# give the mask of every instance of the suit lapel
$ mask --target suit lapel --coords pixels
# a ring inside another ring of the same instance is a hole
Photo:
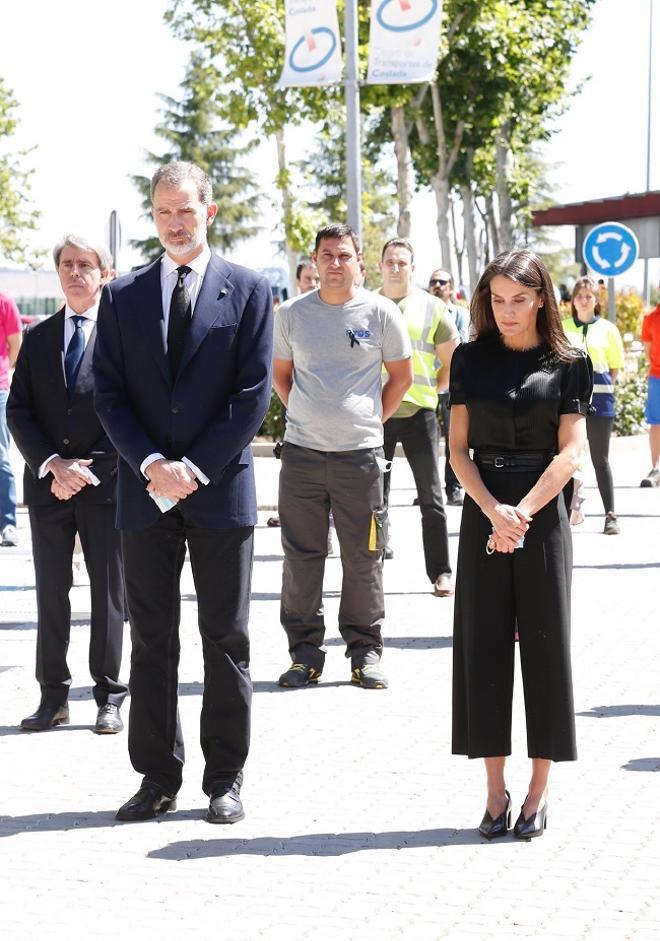
[[[178,374],[180,375],[192,358],[212,327],[220,318],[226,306],[226,299],[232,294],[233,286],[226,276],[230,269],[218,256],[211,255],[194,309],[194,313],[187,334]]]
[[[163,338],[163,326],[162,297],[160,275],[161,262],[160,258],[136,277],[135,285],[137,289],[135,298],[136,318],[139,323],[149,351],[156,361],[168,384],[172,385],[172,378],[168,360],[165,352]]]
[[[64,307],[47,321],[49,333],[43,354],[46,359],[47,367],[44,374],[52,383],[59,395],[66,397],[67,393],[63,362],[64,338],[64,326],[65,322]]]

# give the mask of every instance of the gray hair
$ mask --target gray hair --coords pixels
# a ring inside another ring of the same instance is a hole
[[[154,174],[152,178],[150,191],[152,204],[156,187],[160,182],[169,187],[178,187],[188,179],[192,179],[196,185],[199,201],[207,207],[212,201],[212,186],[210,178],[207,173],[194,163],[185,161],[173,161],[160,167]]]
[[[60,256],[65,247],[71,246],[81,251],[94,253],[97,257],[100,269],[104,271],[112,269],[113,263],[111,255],[109,251],[105,246],[78,235],[69,233],[63,236],[53,248],[53,258],[56,269],[59,268]]]

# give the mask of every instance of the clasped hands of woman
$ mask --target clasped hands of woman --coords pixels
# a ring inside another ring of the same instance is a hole
[[[512,553],[520,546],[520,542],[529,528],[532,518],[519,506],[497,503],[488,515],[493,528],[492,533],[487,542],[488,549],[492,552]]]

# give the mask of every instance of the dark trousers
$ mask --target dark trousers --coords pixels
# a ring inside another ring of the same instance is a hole
[[[70,635],[71,610],[69,596],[72,583],[72,561],[76,532],[80,535],[85,562],[90,579],[91,609],[89,668],[94,681],[93,694],[98,706],[108,703],[120,706],[126,696],[127,688],[118,678],[121,663],[123,632],[123,585],[119,534],[114,526],[115,506],[110,504],[95,504],[75,498],[45,506],[29,506],[38,614],[36,677],[41,687],[42,699],[61,706],[67,701],[71,678],[66,659]]]
[[[589,415],[586,421],[587,436],[592,463],[595,471],[598,489],[606,512],[614,511],[614,490],[612,474],[609,459],[609,449],[614,419],[602,416]]]
[[[435,414],[431,409],[421,409],[410,418],[391,418],[384,425],[384,451],[386,460],[391,461],[394,456],[396,445],[400,441],[414,477],[422,520],[422,533],[426,572],[432,583],[440,574],[451,574],[446,513],[444,508],[438,464],[438,426]],[[391,471],[385,475],[384,488],[385,505],[388,505]]]
[[[249,748],[252,685],[249,673],[248,619],[253,549],[253,526],[224,530],[207,529],[191,524],[176,507],[145,530],[121,531],[132,642],[130,686],[129,753],[133,768],[168,794],[174,796],[181,786],[184,757],[183,739],[178,712],[178,668],[180,652],[180,576],[188,544],[197,600],[204,666],[204,687],[200,725],[201,746],[206,761],[202,787],[209,796],[219,787],[235,781],[241,773]]]
[[[449,392],[444,392],[439,395],[439,400],[438,411],[441,422],[442,430],[445,446],[445,467],[444,471],[445,491],[448,495],[453,491],[462,488],[456,476],[450,462],[450,415]]]
[[[511,554],[484,552],[492,524],[472,499],[466,496],[461,520],[454,610],[452,752],[478,758],[510,755],[514,673],[515,635],[518,631],[526,716],[528,756],[558,761],[576,759],[576,747],[570,649],[570,607],[572,544],[564,499],[561,493],[535,514],[522,546]],[[481,470],[481,475],[490,492],[501,502],[515,505],[537,480],[539,472],[505,472]]]
[[[321,452],[285,443],[282,452],[282,465],[279,482],[279,510],[284,556],[281,607],[281,622],[287,634],[292,660],[305,662],[322,671],[325,657],[324,640],[325,629],[322,593],[330,510],[333,515],[339,543],[343,574],[338,627],[347,646],[346,656],[356,660],[372,649],[381,653],[383,645],[381,630],[384,617],[384,601],[382,577],[382,538],[374,549],[369,548],[373,512],[383,510],[382,473],[376,461],[383,453],[381,448],[338,452]]]

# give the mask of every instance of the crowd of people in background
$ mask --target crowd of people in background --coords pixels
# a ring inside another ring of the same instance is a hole
[[[97,708],[95,732],[112,735],[124,729],[120,709],[130,688],[129,754],[141,785],[116,813],[121,821],[147,820],[175,808],[185,757],[177,707],[181,570],[188,550],[195,583],[204,664],[201,736],[209,823],[234,824],[245,815],[240,793],[249,742],[251,696],[248,621],[256,500],[251,446],[275,389],[284,409],[278,513],[267,524],[280,527],[283,552],[281,621],[291,661],[278,680],[280,687],[300,689],[321,681],[326,656],[323,593],[324,568],[336,533],[343,572],[338,621],[355,686],[384,690],[384,561],[396,557],[396,534],[389,529],[388,506],[395,451],[400,443],[415,480],[426,574],[436,598],[456,596],[454,614],[453,751],[486,760],[487,804],[479,832],[489,840],[508,832],[513,804],[503,775],[510,744],[514,644],[520,642],[532,776],[514,833],[525,839],[542,835],[546,826],[550,763],[576,758],[569,641],[572,484],[588,446],[605,515],[604,534],[619,534],[609,450],[614,421],[616,382],[625,362],[618,327],[602,315],[599,287],[587,276],[556,292],[543,261],[527,249],[505,253],[486,266],[469,305],[457,293],[451,272],[440,266],[420,288],[412,243],[393,237],[382,246],[378,284],[368,283],[358,237],[347,224],[331,223],[318,230],[313,250],[296,268],[296,296],[280,304],[264,277],[213,254],[206,235],[217,211],[207,174],[191,163],[175,162],[159,168],[151,184],[152,214],[165,253],[155,262],[117,279],[106,249],[80,236],[68,235],[53,250],[66,305],[23,335],[16,305],[0,294],[0,529],[3,546],[17,546],[15,483],[9,458],[9,430],[26,462],[22,496],[29,510],[38,605],[36,674],[41,696],[37,710],[20,723],[24,731],[43,731],[68,722],[71,677],[67,664],[73,553],[79,537],[91,585],[90,665]],[[644,320],[641,337],[649,363],[647,407],[652,467],[640,486],[660,487],[660,304]],[[462,510],[456,583],[450,559],[445,502]],[[129,686],[119,680],[124,618],[131,624],[131,666]],[[444,474],[439,467],[439,431],[445,438]]]

